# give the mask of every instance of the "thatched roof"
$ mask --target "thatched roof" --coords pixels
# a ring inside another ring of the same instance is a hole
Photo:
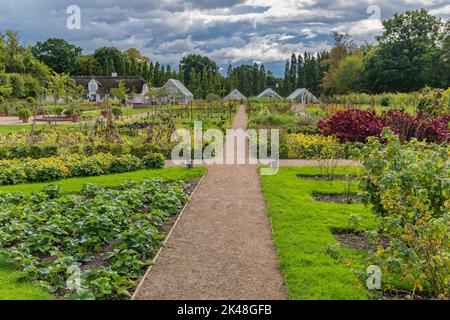
[[[247,99],[241,92],[236,89],[235,89],[223,99],[225,100],[223,101],[238,100],[245,100]]]
[[[75,76],[71,78],[78,84],[88,89],[88,85],[91,80],[95,80],[99,87],[97,94],[110,94],[110,90],[118,87],[119,81],[123,80],[125,82],[125,86],[130,93],[133,92],[141,95],[144,86],[146,82],[143,78],[138,76],[120,77],[91,76]]]
[[[282,99],[282,97],[277,93],[273,90],[269,88],[268,88],[259,95],[258,98],[264,98],[268,97],[276,99]]]

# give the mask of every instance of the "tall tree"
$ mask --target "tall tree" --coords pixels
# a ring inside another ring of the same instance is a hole
[[[434,86],[440,86],[439,73],[436,67],[442,53],[439,48],[440,33],[444,25],[442,20],[430,14],[425,9],[413,11],[407,11],[401,14],[395,14],[393,18],[383,21],[384,31],[377,39],[379,43],[377,48],[370,53],[365,60],[364,69],[368,84],[372,90],[377,92],[388,91],[398,91],[405,92],[417,90],[427,85]]]
[[[61,73],[72,74],[76,72],[77,68],[77,58],[81,55],[82,51],[81,48],[69,43],[63,39],[57,38],[51,38],[43,42],[39,42],[32,48],[32,52],[35,57],[43,62],[53,69],[56,72]]]
[[[323,67],[327,69],[327,72],[324,77],[322,81],[322,86],[325,92],[330,93],[336,92],[335,73],[341,61],[346,57],[351,54],[355,51],[357,47],[352,38],[350,34],[342,34],[334,31],[332,35],[334,39],[335,44],[330,53],[328,59],[323,61]]]
[[[120,80],[117,87],[111,89],[111,94],[120,101],[123,107],[127,106],[126,105],[126,101],[125,99],[128,91],[125,85],[125,81],[124,80]]]
[[[77,75],[88,76],[97,75],[101,74],[102,69],[99,63],[96,58],[92,55],[82,55],[77,58],[77,70],[73,73]]]
[[[344,93],[360,91],[362,88],[362,77],[363,59],[361,54],[352,54],[354,55],[347,56],[340,64],[335,73],[335,79],[337,91],[340,93]]]
[[[102,75],[107,76],[111,76],[111,72],[115,69],[116,66],[120,66],[123,58],[123,54],[119,49],[112,47],[103,47],[95,50],[94,56],[100,64],[102,68]]]

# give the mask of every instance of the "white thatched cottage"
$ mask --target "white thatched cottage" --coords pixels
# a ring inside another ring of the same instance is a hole
[[[118,87],[119,81],[123,80],[129,94],[133,95],[132,99],[134,103],[142,103],[148,91],[148,87],[145,80],[141,77],[135,77],[131,76],[123,77],[113,76],[109,77],[101,76],[76,76],[72,78],[78,86],[84,86],[86,94],[84,98],[90,101],[101,102],[105,99],[111,97],[111,89]]]

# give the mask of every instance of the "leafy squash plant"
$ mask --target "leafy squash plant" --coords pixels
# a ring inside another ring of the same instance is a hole
[[[155,181],[132,182],[113,189],[108,189],[100,185],[86,184],[80,194],[70,195],[64,194],[57,186],[51,185],[27,198],[20,193],[8,194],[0,194],[0,259],[14,264],[28,275],[31,280],[41,285],[51,292],[68,299],[124,299],[129,297],[137,279],[141,277],[144,271],[157,251],[163,238],[162,227],[167,220],[177,214],[189,198],[181,182],[177,182],[166,184],[156,179]]]

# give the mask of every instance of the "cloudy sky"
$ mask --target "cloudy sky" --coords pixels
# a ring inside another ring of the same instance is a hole
[[[330,48],[332,41],[329,34],[333,31],[350,32],[358,42],[372,41],[381,29],[381,20],[391,17],[394,13],[412,9],[425,8],[434,14],[448,19],[450,15],[450,0],[381,0],[377,1],[357,0],[148,0],[0,0],[0,33],[9,28],[19,32],[20,38],[24,43],[32,43],[52,37],[61,37],[82,47],[85,53],[89,53],[101,46],[115,46],[123,50],[132,47],[136,47],[154,60],[158,60],[165,64],[176,65],[182,56],[191,53],[203,54],[215,59],[220,65],[261,62],[278,74],[282,72],[285,59],[289,58],[292,52],[315,52]],[[69,15],[66,11],[70,5],[78,5],[81,10],[81,30],[70,30],[65,26]]]

